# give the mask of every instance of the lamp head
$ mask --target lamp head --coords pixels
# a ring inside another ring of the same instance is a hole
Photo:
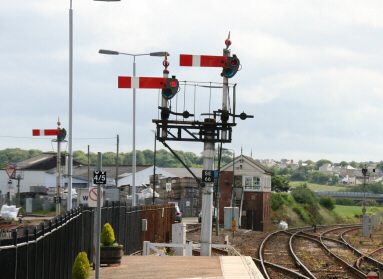
[[[99,52],[101,54],[115,55],[119,55],[119,52],[117,51],[108,50],[100,49]],[[94,0],[97,1],[101,1],[99,0]]]

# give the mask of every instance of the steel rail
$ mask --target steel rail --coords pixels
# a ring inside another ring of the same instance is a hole
[[[293,249],[292,244],[293,239],[295,236],[296,235],[300,233],[300,231],[297,231],[297,232],[290,236],[289,246],[291,253],[295,259],[295,261],[299,263],[300,267],[303,268],[304,272],[305,273],[311,278],[316,279],[317,277],[311,273],[311,272],[299,259],[296,255]]]
[[[361,271],[348,263],[333,252],[328,248],[326,244],[324,244],[325,239],[322,239],[322,235],[324,235],[331,231],[338,230],[342,228],[338,228],[336,229],[331,229],[327,231],[322,233],[319,235],[320,241],[321,241],[323,246],[329,254],[336,258],[335,259],[344,264],[349,271],[355,275],[360,278],[366,278],[366,274]],[[345,245],[347,246],[344,242],[343,245]],[[327,239],[326,241],[328,241]]]
[[[264,262],[263,255],[264,247],[269,238],[275,234],[279,233],[280,232],[286,232],[284,233],[292,234],[291,230],[292,231],[301,230],[307,230],[314,229],[310,226],[305,226],[303,227],[298,227],[285,230],[281,230],[274,232],[270,234],[263,240],[259,249],[259,257],[262,268],[263,274],[267,277],[265,278],[270,279],[266,268]],[[317,228],[325,228],[331,226],[345,226],[342,224],[336,224],[334,225],[318,225]]]
[[[292,274],[294,276],[299,276],[297,277],[293,277],[296,278],[311,279],[308,277],[291,269],[286,268],[282,266],[265,261],[263,261],[264,264],[281,270],[284,272],[286,272]],[[262,261],[261,260],[256,258],[252,258],[255,263],[262,263]]]
[[[358,250],[348,242],[344,239],[344,234],[345,234],[351,231],[356,230],[356,227],[355,229],[351,229],[343,232],[340,236],[341,240],[351,249],[353,250],[361,256],[355,261],[355,265],[360,269],[360,262],[363,260],[374,265],[380,269],[383,269],[383,263],[371,257],[367,254],[364,254]]]

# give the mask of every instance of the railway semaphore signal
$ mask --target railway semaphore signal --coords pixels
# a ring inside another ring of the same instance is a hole
[[[60,191],[60,180],[61,158],[61,151],[60,153],[61,147],[61,142],[65,140],[67,133],[65,129],[64,128],[60,128],[61,123],[58,119],[57,125],[58,125],[57,129],[33,129],[32,131],[32,135],[35,136],[57,136],[57,139],[52,141],[57,141],[57,176],[56,183],[57,181],[56,192],[56,196],[54,197],[54,201],[56,205],[56,216],[60,215],[60,207],[61,202]],[[68,202],[72,202],[69,199]]]

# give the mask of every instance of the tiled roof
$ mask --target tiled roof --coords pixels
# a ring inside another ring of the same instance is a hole
[[[267,173],[273,175],[274,173],[268,168],[264,166],[252,158],[244,155],[240,155],[243,157],[250,161],[250,162],[254,164],[263,170]]]

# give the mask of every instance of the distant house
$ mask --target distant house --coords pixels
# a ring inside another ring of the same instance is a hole
[[[272,159],[262,159],[261,158],[260,163],[263,165],[267,167],[272,167],[276,165],[277,163]]]
[[[333,166],[331,165],[333,164],[323,164],[320,168],[319,166],[319,170],[322,171],[332,171]]]
[[[0,190],[2,194],[10,193],[14,195],[17,191],[18,177],[20,178],[20,193],[30,192],[34,192],[34,189],[53,187],[57,187],[56,165],[57,167],[57,154],[48,152],[49,153],[43,153],[32,158],[27,159],[16,164],[16,171],[11,179],[3,168],[0,171]],[[66,174],[65,154],[61,154],[61,171],[62,175],[60,179],[60,183],[61,187],[65,187],[68,183],[68,178]],[[72,184],[73,182],[73,187],[80,187],[78,188],[86,187],[87,183],[87,179],[86,178],[73,175]],[[73,163],[73,168],[81,167],[81,162],[74,160]]]

